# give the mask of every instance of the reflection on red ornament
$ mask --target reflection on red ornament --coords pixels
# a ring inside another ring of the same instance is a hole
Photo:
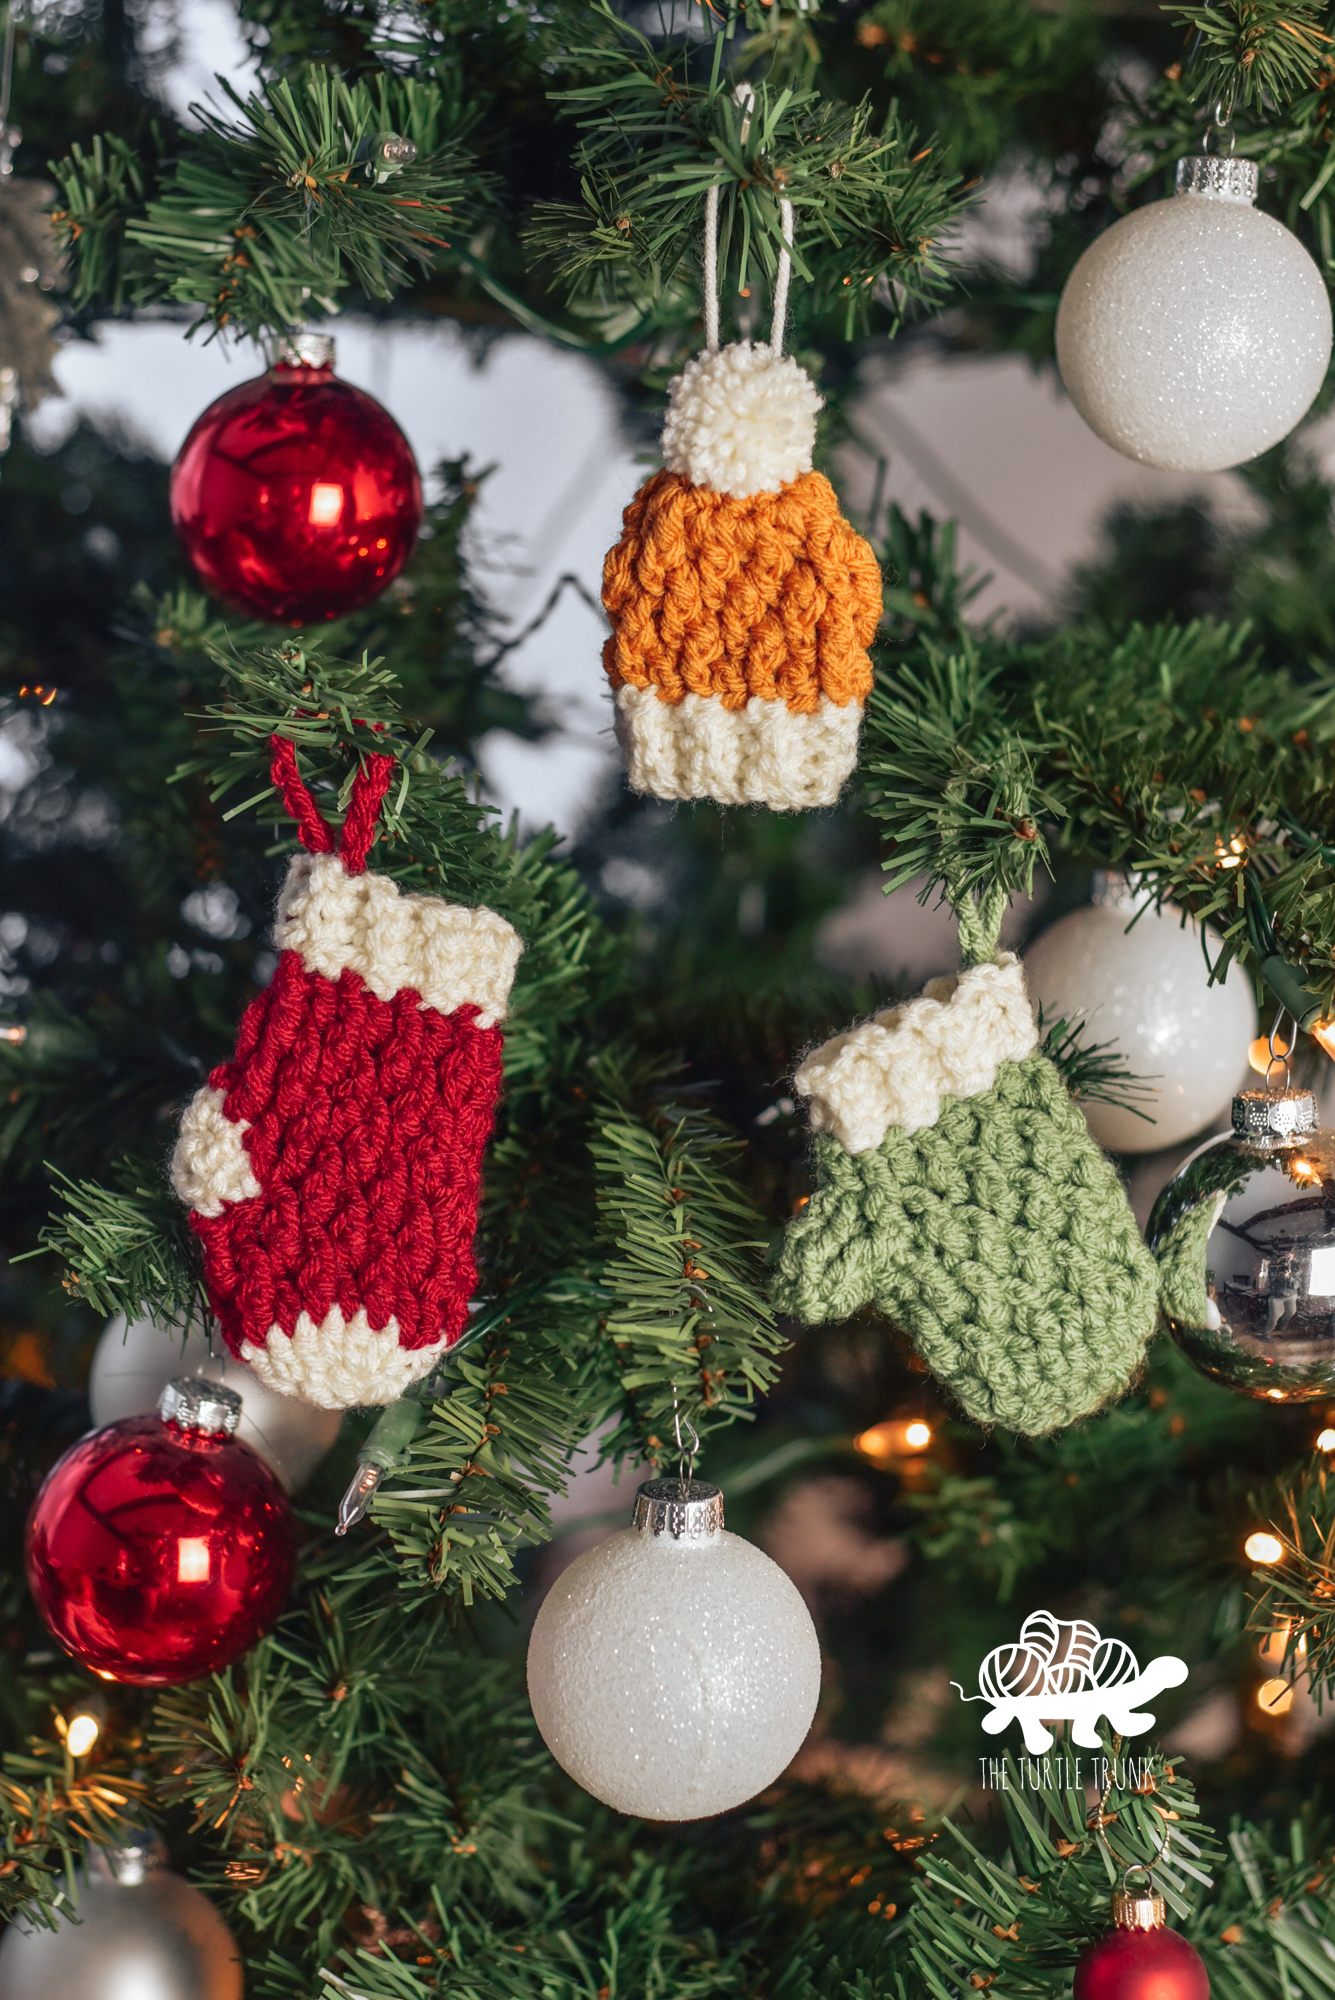
[[[296,1533],[284,1490],[259,1456],[229,1433],[240,1417],[241,1397],[213,1382],[187,1378],[167,1386],[161,1407],[176,1412],[171,1421],[158,1414],[126,1418],[84,1437],[56,1463],[37,1495],[28,1524],[26,1568],[37,1607],[56,1638],[86,1666],[107,1679],[147,1686],[176,1684],[215,1671],[244,1654],[277,1618],[293,1579]]]
[[[304,334],[282,344],[274,368],[219,397],[196,421],[172,468],[171,505],[174,527],[201,580],[210,591],[254,617],[297,626],[332,619],[370,602],[397,575],[415,546],[422,517],[422,488],[410,445],[391,417],[372,397],[333,375],[333,341]]]

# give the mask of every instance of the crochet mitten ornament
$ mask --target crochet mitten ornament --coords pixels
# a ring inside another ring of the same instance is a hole
[[[354,786],[338,847],[299,775],[291,742],[273,738],[273,774],[307,850],[293,857],[279,899],[273,940],[281,955],[271,983],[244,1013],[233,1059],[216,1068],[184,1113],[170,1173],[203,1247],[207,1292],[229,1350],[273,1389],[328,1409],[391,1402],[428,1370],[463,1327],[476,1277],[473,1249],[484,1147],[490,1134],[502,1071],[501,1027],[522,941],[495,912],[401,891],[392,880],[364,869],[394,759],[368,756]]]
[[[663,799],[702,799],[787,809],[832,805],[855,765],[862,709],[873,682],[868,652],[882,609],[882,578],[873,550],[842,517],[833,488],[811,465],[820,398],[808,374],[780,349],[788,264],[785,250],[776,291],[773,346],[743,342],[718,348],[712,286],[709,292],[710,345],[672,381],[662,443],[665,467],[644,484],[624,512],[622,537],[606,558],[602,597],[612,628],[602,656],[615,697],[616,728],[633,789]],[[785,240],[791,240],[791,213],[785,204]]]
[[[929,983],[922,995],[826,1042],[797,1071],[796,1088],[809,1102],[816,1151],[817,1189],[786,1231],[776,1288],[778,1307],[809,1324],[848,1317],[869,1302],[911,1333],[919,1354],[972,1419],[1039,1436],[1093,1411],[1130,1384],[1156,1322],[1156,1272],[1113,1166],[1089,1136],[1084,1117],[1039,1042],[1018,959],[1007,954]]]

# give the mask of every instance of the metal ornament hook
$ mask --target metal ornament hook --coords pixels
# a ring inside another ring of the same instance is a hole
[[[1203,151],[1209,153],[1211,134],[1221,136],[1227,132],[1228,142],[1228,156],[1232,156],[1236,146],[1236,135],[1232,128],[1232,108],[1226,108],[1222,100],[1218,100],[1215,104],[1210,122],[1206,127],[1203,142]]]
[[[1283,1073],[1282,1091],[1287,1092],[1291,1086],[1291,1070],[1290,1057],[1293,1045],[1292,1034],[1284,1043],[1281,1049],[1276,1044],[1287,1012],[1296,1034],[1296,1019],[1286,1008],[1281,1007],[1276,1014],[1267,1038],[1269,1057],[1264,1079],[1265,1088],[1268,1095],[1278,1095],[1271,1081],[1271,1075],[1276,1066],[1282,1067]]]
[[[685,1429],[689,1433],[691,1442],[688,1450],[682,1439],[683,1420],[679,1411],[677,1389],[673,1384],[673,1404],[674,1434],[679,1456],[678,1461],[678,1480],[683,1486],[690,1483],[694,1475],[695,1460],[700,1448],[699,1435],[689,1418],[684,1420]]]

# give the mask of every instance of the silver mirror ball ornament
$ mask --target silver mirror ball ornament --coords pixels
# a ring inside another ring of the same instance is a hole
[[[778,1777],[798,1751],[810,1727],[820,1690],[820,1647],[805,1603],[786,1574],[758,1548],[724,1529],[721,1491],[702,1481],[655,1478],[638,1488],[633,1525],[580,1556],[562,1572],[539,1608],[528,1650],[528,1687],[536,1724],[555,1760],[587,1792],[618,1811],[657,1821],[686,1821],[717,1814],[749,1800]]]
[[[289,1493],[297,1491],[332,1446],[341,1428],[342,1412],[323,1410],[267,1388],[250,1369],[222,1351],[211,1354],[205,1338],[194,1323],[183,1336],[182,1327],[144,1318],[127,1325],[123,1313],[108,1320],[94,1354],[87,1392],[95,1427],[157,1409],[161,1392],[170,1379],[192,1373],[235,1389],[242,1398],[242,1418],[236,1434],[270,1466]]]
[[[1241,1091],[1233,1100],[1232,1131],[1197,1148],[1162,1192],[1149,1219],[1148,1240],[1161,1269],[1161,1302],[1173,1337],[1203,1375],[1249,1396],[1279,1402],[1302,1402],[1335,1393],[1335,1133],[1317,1127],[1315,1099],[1305,1090]]]
[[[54,1931],[17,1916],[0,1941],[0,2000],[243,2000],[243,1970],[236,1943],[208,1897],[162,1865],[162,1848],[146,1833],[137,1844],[88,1849],[85,1866],[76,1873],[76,1898],[61,1909]]]

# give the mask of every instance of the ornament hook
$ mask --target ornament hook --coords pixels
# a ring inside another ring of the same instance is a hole
[[[1206,127],[1203,143],[1203,151],[1208,153],[1212,134],[1216,134],[1216,150],[1219,139],[1226,133],[1228,140],[1228,156],[1232,156],[1236,146],[1236,135],[1232,128],[1232,110],[1225,107],[1223,100],[1218,100],[1215,104],[1210,122]]]
[[[1291,1088],[1291,1067],[1289,1058],[1292,1050],[1292,1039],[1285,1039],[1277,1048],[1281,1027],[1288,1009],[1280,1007],[1272,1023],[1267,1040],[1268,1059],[1264,1081],[1267,1095],[1278,1095],[1271,1083],[1271,1073],[1277,1066],[1282,1067],[1284,1079],[1282,1089],[1286,1092]],[[1296,1030],[1296,1020],[1290,1012],[1289,1017]]]
[[[699,1435],[689,1418],[683,1419],[679,1411],[677,1389],[673,1384],[673,1411],[675,1439],[678,1451],[678,1480],[683,1487],[693,1480],[695,1462],[700,1446]],[[689,1450],[683,1442],[683,1424],[691,1439]]]

